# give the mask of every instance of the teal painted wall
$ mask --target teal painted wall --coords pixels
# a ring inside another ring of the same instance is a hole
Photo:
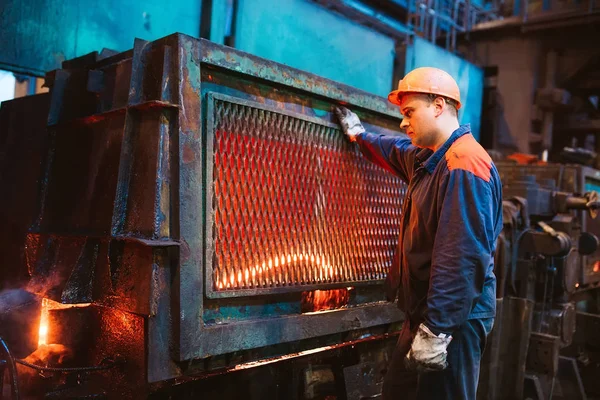
[[[222,44],[224,35],[234,33],[235,47],[252,54],[295,67],[384,97],[394,85],[392,81],[395,52],[395,43],[393,39],[326,9],[309,0],[239,0],[234,32],[230,32],[232,0],[213,0],[210,39]],[[132,49],[134,38],[152,40],[177,32],[199,37],[202,5],[202,0],[147,0],[143,1],[129,0],[0,0],[2,11],[0,15],[0,69],[23,70],[42,76],[48,70],[59,68],[62,61],[105,48],[121,51]],[[459,82],[465,106],[459,116],[462,122],[471,122],[475,136],[479,137],[483,79],[483,73],[481,69],[422,39],[415,38],[414,43],[407,49],[406,70],[425,65],[437,66],[448,70]]]
[[[46,71],[59,68],[62,61],[106,48],[119,51],[131,49],[135,38],[153,40],[175,32],[180,32],[195,36],[199,35],[201,0],[179,0],[167,2],[160,0],[34,0],[0,0],[0,69],[27,70],[41,76]]]
[[[241,50],[297,68],[386,97],[392,85],[393,61],[395,56],[394,41],[388,37],[331,12],[307,0],[239,0],[239,5],[235,36],[235,46]]]
[[[484,79],[483,70],[475,65],[419,37],[415,37],[411,46],[408,46],[406,56],[406,73],[415,68],[427,66],[436,67],[444,70],[450,74],[458,83],[461,94],[461,99],[463,106],[459,112],[459,121],[462,123],[470,123],[474,137],[479,141],[481,124],[481,113],[483,94]]]

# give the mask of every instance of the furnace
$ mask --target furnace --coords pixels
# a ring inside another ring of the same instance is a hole
[[[382,284],[392,261],[397,241],[401,206],[406,188],[398,178],[363,159],[356,148],[342,134],[331,111],[335,104],[351,104],[370,131],[396,135],[400,114],[384,99],[295,69],[188,36],[174,35],[152,42],[137,40],[132,50],[120,53],[106,51],[63,62],[63,68],[46,75],[50,93],[6,103],[0,113],[4,149],[0,159],[4,186],[12,185],[21,196],[1,198],[3,210],[15,210],[10,245],[5,248],[15,268],[4,275],[5,281],[20,282],[53,302],[85,306],[46,309],[47,332],[42,340],[65,344],[76,354],[69,366],[112,365],[87,378],[94,384],[107,380],[130,393],[185,376],[197,376],[319,349],[386,337],[392,344],[403,317],[395,305],[385,301]],[[27,108],[36,110],[23,119]]]

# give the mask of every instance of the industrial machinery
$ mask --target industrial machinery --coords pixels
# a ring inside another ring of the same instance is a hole
[[[340,131],[331,112],[332,105],[346,104],[358,113],[368,131],[396,135],[400,114],[385,99],[214,43],[174,34],[154,42],[136,41],[132,50],[122,53],[105,51],[70,60],[45,77],[51,92],[3,103],[0,113],[0,183],[6,190],[1,199],[0,249],[4,262],[0,278],[0,369],[5,377],[2,393],[12,398],[194,398],[200,394],[207,398],[376,399],[403,319],[395,305],[385,301],[381,284],[393,260],[405,187],[396,177],[366,161]],[[498,281],[497,318],[482,362],[479,399],[576,399],[599,393],[600,273],[599,222],[596,218],[600,172],[587,167],[563,165],[527,166],[498,162],[504,194],[504,227],[495,259]]]
[[[351,400],[377,395],[388,358],[403,318],[396,305],[386,302],[380,286],[391,263],[398,233],[398,218],[406,187],[400,180],[366,161],[340,131],[330,110],[334,104],[350,104],[371,131],[396,135],[400,115],[385,99],[214,43],[177,34],[152,42],[137,40],[132,51],[95,53],[63,63],[63,68],[45,76],[50,93],[5,102],[0,110],[0,181],[7,190],[0,200],[3,262],[1,277],[8,303],[26,292],[28,323],[13,326],[19,333],[3,339],[2,368],[11,379],[4,388],[14,399],[25,393],[46,398],[135,398],[195,392],[235,399],[241,393],[258,398],[321,398],[340,395]],[[9,306],[0,316],[5,321],[17,321]]]
[[[503,184],[503,205],[504,229],[499,239],[496,263],[498,308],[496,322],[484,359],[479,399],[583,399],[594,392],[593,382],[582,381],[582,375],[589,375],[586,368],[595,364],[588,359],[587,365],[582,365],[581,356],[592,350],[586,343],[594,334],[583,326],[600,321],[600,316],[578,311],[585,303],[582,293],[597,295],[595,288],[600,277],[597,267],[600,231],[595,218],[600,205],[595,183],[600,176],[600,172],[586,167],[554,164],[538,165],[519,165],[500,161],[497,165]]]

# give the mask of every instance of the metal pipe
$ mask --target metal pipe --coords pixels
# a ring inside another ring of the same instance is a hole
[[[117,361],[110,359],[106,359],[101,362],[100,365],[95,366],[79,367],[44,367],[34,364],[28,362],[23,360],[17,359],[15,362],[32,369],[42,372],[61,372],[65,373],[82,372],[101,371],[110,369],[114,367],[119,364],[124,364],[125,361],[120,359]]]
[[[545,88],[551,89],[555,87],[556,72],[557,66],[557,51],[551,50],[547,53],[546,60],[546,65]],[[550,111],[545,111],[543,117],[543,127],[542,131],[543,139],[543,150],[547,150],[551,149],[554,113]]]
[[[431,34],[431,42],[434,43],[436,42],[437,21],[438,13],[436,10],[438,9],[438,0],[434,0],[433,5],[432,14],[431,12],[432,17]]]
[[[0,360],[0,398],[1,400],[3,396],[4,386],[4,373],[6,369],[7,365],[7,361],[5,360]]]
[[[419,28],[422,33],[425,30],[427,7],[424,3],[420,3],[416,8],[418,8],[419,16]]]
[[[11,400],[19,400],[20,398],[18,383],[18,375],[16,366],[15,361],[11,354],[9,349],[3,338],[0,337],[0,349],[4,352],[6,357],[4,361],[6,361],[9,370],[9,374],[11,383]]]
[[[470,30],[470,22],[469,24],[470,18],[469,14],[471,6],[469,5],[471,4],[470,0],[466,0],[465,2],[464,17],[464,26],[465,32],[471,31]]]

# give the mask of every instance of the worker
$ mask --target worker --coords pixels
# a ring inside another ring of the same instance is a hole
[[[366,158],[402,179],[408,186],[402,207],[399,245],[385,282],[386,294],[390,302],[396,299],[406,318],[384,380],[383,399],[460,399],[475,400],[482,352],[494,322],[496,281],[493,271],[496,240],[502,228],[501,184],[498,172],[487,152],[480,146],[471,133],[469,124],[459,125],[458,110],[462,106],[458,85],[447,72],[435,68],[426,67],[412,70],[398,84],[398,88],[389,94],[388,101],[399,106],[403,117],[400,127],[408,137],[367,133],[356,113],[342,107],[335,107],[335,112],[346,135],[357,144]]]

